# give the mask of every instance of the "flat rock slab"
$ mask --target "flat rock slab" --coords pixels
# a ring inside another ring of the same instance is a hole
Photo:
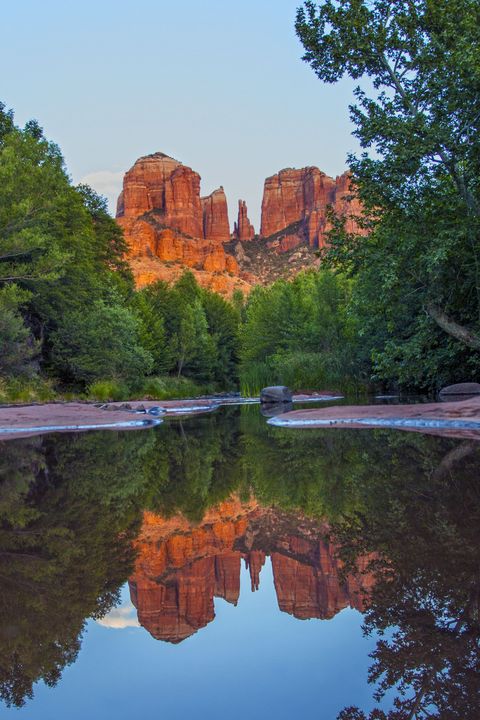
[[[480,396],[458,402],[403,405],[339,406],[298,410],[286,413],[268,421],[273,425],[294,428],[374,428],[378,427],[399,429],[452,437],[480,439]]]
[[[185,400],[150,401],[145,400],[122,402],[114,402],[101,404],[73,402],[69,403],[54,403],[0,407],[0,440],[8,440],[53,432],[70,432],[100,429],[124,430],[148,428],[160,424],[162,417],[209,412],[215,411],[221,404],[214,399],[187,399]],[[234,404],[233,400],[220,403],[223,404]]]
[[[0,407],[0,440],[6,440],[53,432],[84,431],[92,429],[136,429],[152,427],[160,422],[151,416],[143,416],[124,410],[119,410],[114,413],[106,412],[92,404],[82,403],[67,403],[63,404],[51,403],[42,405]]]

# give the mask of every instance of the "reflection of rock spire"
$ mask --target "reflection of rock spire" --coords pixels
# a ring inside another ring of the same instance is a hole
[[[258,550],[251,551],[245,558],[245,564],[247,569],[249,569],[251,584],[251,590],[253,592],[259,589],[260,575],[261,570],[265,562],[265,552]]]
[[[236,606],[240,593],[240,570],[242,557],[249,572],[252,592],[259,589],[260,572],[265,563],[267,554],[271,557],[273,580],[280,610],[300,619],[315,618],[330,618],[347,606],[363,611],[369,590],[373,585],[373,576],[365,574],[370,558],[366,556],[359,558],[357,564],[360,575],[349,574],[343,579],[336,547],[326,539],[327,527],[325,523],[270,508],[259,508],[254,500],[243,504],[235,497],[208,511],[201,525],[193,524],[180,516],[166,519],[146,511],[142,531],[136,543],[139,553],[136,560],[136,569],[130,580],[131,601],[138,611],[138,622],[157,639],[174,643],[181,642],[211,622],[215,618],[214,598],[222,598]]]

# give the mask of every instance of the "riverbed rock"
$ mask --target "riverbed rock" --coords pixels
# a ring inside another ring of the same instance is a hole
[[[283,403],[292,403],[292,392],[288,387],[279,385],[277,386],[270,386],[262,389],[260,395],[260,401],[262,404]]]

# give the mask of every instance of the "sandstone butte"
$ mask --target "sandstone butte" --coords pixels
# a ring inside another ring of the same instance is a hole
[[[215,617],[214,598],[222,598],[236,606],[240,592],[240,573],[242,559],[249,572],[251,591],[258,590],[261,571],[268,553],[271,557],[275,589],[280,610],[300,619],[314,618],[329,619],[346,606],[363,610],[373,583],[373,576],[365,572],[369,558],[363,558],[355,575],[349,574],[344,582],[340,578],[341,564],[337,557],[337,547],[326,538],[328,528],[323,524],[275,509],[259,507],[255,501],[243,503],[233,498],[209,511],[200,525],[193,526],[181,516],[165,519],[151,513],[145,512],[142,529],[135,543],[137,556],[134,572],[129,581],[131,599],[137,610],[139,623],[155,638],[173,643],[179,643],[210,623]]]
[[[265,181],[262,208],[260,236],[256,236],[245,201],[239,200],[237,221],[231,234],[228,216],[227,200],[222,186],[203,198],[200,192],[200,176],[195,171],[161,152],[139,158],[124,177],[123,188],[117,203],[117,221],[124,231],[129,249],[129,259],[138,286],[143,286],[157,280],[175,281],[187,267],[193,272],[200,284],[230,296],[236,288],[248,292],[254,284],[273,279],[268,273],[260,272],[260,257],[263,268],[268,267],[268,257],[273,253],[287,256],[300,245],[313,251],[295,265],[289,265],[291,258],[286,257],[284,266],[293,272],[314,263],[314,250],[324,246],[328,229],[327,206],[331,205],[336,212],[347,218],[347,230],[359,230],[353,217],[361,212],[360,204],[353,196],[348,172],[333,180],[315,167],[282,170]]]

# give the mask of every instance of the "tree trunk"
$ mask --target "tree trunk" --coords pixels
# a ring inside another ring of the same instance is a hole
[[[432,303],[429,303],[425,308],[428,315],[437,323],[440,328],[465,345],[476,350],[480,350],[480,335],[457,323],[440,308]]]

